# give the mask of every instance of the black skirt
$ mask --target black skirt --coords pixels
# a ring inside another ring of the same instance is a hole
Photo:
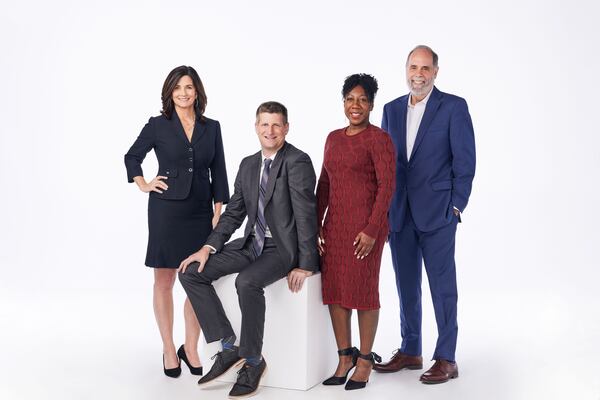
[[[190,255],[199,250],[204,244],[212,229],[213,208],[211,200],[206,200],[211,190],[208,180],[193,179],[191,190],[187,198],[183,200],[167,200],[158,198],[154,196],[149,196],[148,211],[148,219],[149,237],[145,265],[149,267],[160,268],[178,268],[181,262]]]

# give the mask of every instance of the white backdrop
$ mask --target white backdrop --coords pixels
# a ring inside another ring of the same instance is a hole
[[[0,237],[0,398],[89,398],[162,397],[161,386],[139,387],[130,380],[146,356],[154,377],[160,372],[160,343],[151,310],[151,271],[143,266],[147,236],[146,196],[126,181],[123,156],[149,117],[160,112],[160,89],[168,71],[181,64],[194,66],[203,80],[208,96],[207,116],[221,121],[231,188],[241,157],[259,150],[253,127],[256,105],[267,100],[279,100],[290,109],[290,142],[309,153],[319,174],[326,133],[345,125],[340,92],[344,77],[357,72],[372,73],[381,84],[371,121],[379,126],[383,104],[407,92],[403,67],[408,51],[417,44],[428,44],[441,56],[437,88],[467,98],[474,124],[477,148],[477,171],[470,202],[457,233],[460,332],[457,358],[463,375],[455,386],[444,386],[435,393],[463,398],[600,398],[600,382],[596,369],[600,333],[598,281],[600,141],[596,122],[600,40],[597,25],[600,12],[594,1],[504,1],[491,4],[475,1],[405,3],[393,1],[215,2],[189,1],[0,1],[0,170],[2,174]],[[375,350],[387,357],[399,345],[398,307],[389,255],[383,260],[381,288],[382,314]],[[424,292],[424,357],[432,355],[435,336],[433,310]],[[389,386],[389,397],[405,390],[415,399],[430,395],[412,384]],[[147,178],[157,171],[152,154],[144,165]],[[182,318],[177,313],[176,338],[182,339]],[[104,369],[93,369],[103,359]]]

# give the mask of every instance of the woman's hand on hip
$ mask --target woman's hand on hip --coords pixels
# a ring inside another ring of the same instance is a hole
[[[369,255],[374,246],[376,239],[371,237],[363,232],[360,232],[356,237],[354,241],[353,246],[355,246],[355,250],[354,254],[358,259],[362,259]]]
[[[168,185],[162,181],[168,179],[168,177],[162,176],[158,176],[147,183],[145,181],[141,182],[137,182],[140,189],[142,191],[145,193],[148,193],[152,191],[163,194],[163,190],[168,190]]]

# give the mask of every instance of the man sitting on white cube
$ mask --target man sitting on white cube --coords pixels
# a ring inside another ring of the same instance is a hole
[[[179,277],[202,327],[207,342],[221,340],[223,350],[218,352],[212,368],[198,383],[203,385],[213,381],[236,366],[244,364],[229,395],[233,398],[246,397],[255,393],[266,370],[266,362],[261,354],[263,343],[265,316],[264,288],[287,275],[289,288],[295,293],[301,289],[305,278],[318,269],[316,198],[314,194],[316,176],[309,156],[285,141],[289,127],[286,107],[276,102],[266,102],[257,108],[255,128],[261,145],[261,151],[242,160],[235,182],[233,194],[226,209],[204,246],[181,263]],[[242,316],[239,348],[235,346],[236,336],[212,284],[218,278],[238,272],[235,284]],[[243,237],[225,245],[228,239],[241,225],[247,216],[248,220]]]

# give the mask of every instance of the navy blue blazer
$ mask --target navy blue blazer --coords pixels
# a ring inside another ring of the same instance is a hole
[[[155,152],[159,166],[157,175],[169,177],[166,181],[169,188],[162,193],[150,192],[151,196],[164,199],[175,200],[185,199],[189,195],[194,174],[201,180],[201,185],[206,187],[206,200],[227,203],[229,199],[229,192],[223,146],[219,122],[208,118],[201,120],[197,119],[191,142],[187,138],[183,127],[175,111],[170,120],[163,115],[151,117],[132,146],[124,157],[129,182],[133,182],[134,176],[143,176],[141,165],[146,155],[153,148]]]
[[[410,205],[411,214],[418,229],[424,232],[432,231],[450,223],[453,217],[453,206],[463,212],[467,205],[475,172],[475,146],[473,126],[466,101],[459,97],[442,92],[434,87],[426,106],[409,162],[407,155],[406,138],[406,127],[408,95],[397,98],[384,106],[382,128],[391,135],[397,154],[396,188],[389,211],[390,231],[397,232],[402,229],[407,206]]]

